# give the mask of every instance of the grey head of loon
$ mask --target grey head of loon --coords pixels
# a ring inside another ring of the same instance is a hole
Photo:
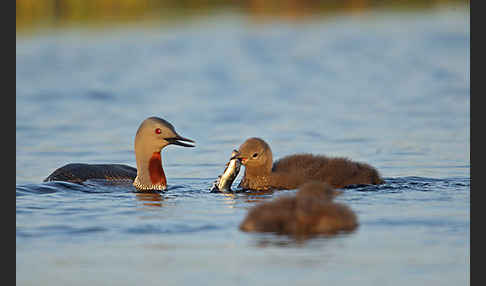
[[[162,165],[161,150],[168,145],[177,145],[185,147],[195,147],[193,144],[183,143],[188,142],[196,143],[192,140],[181,136],[175,131],[174,125],[163,119],[158,117],[149,117],[143,121],[137,131],[135,138],[135,152],[137,167],[137,175],[133,183],[137,190],[142,191],[158,190],[161,191],[167,189],[167,180]]]

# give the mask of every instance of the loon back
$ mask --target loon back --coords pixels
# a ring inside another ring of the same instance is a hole
[[[104,179],[113,181],[124,180],[128,180],[133,181],[137,175],[137,169],[128,165],[116,164],[93,164],[71,163],[57,169],[43,181],[45,182],[52,181],[64,181],[76,183],[80,183],[85,181],[88,179]]]

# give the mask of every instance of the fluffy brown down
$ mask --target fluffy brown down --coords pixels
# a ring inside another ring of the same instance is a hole
[[[336,191],[328,184],[316,181],[303,184],[295,196],[281,197],[269,202],[260,203],[250,209],[246,217],[240,225],[240,230],[248,232],[271,232],[281,234],[287,234],[299,236],[322,234],[336,234],[342,231],[352,231],[358,227],[357,218],[353,211],[345,205],[333,202],[333,198],[340,193]]]
[[[239,157],[245,167],[245,171],[244,176],[240,183],[240,187],[247,189],[258,190],[281,189],[295,189],[304,183],[313,180],[325,182],[336,188],[341,188],[349,185],[358,184],[380,184],[384,182],[376,169],[368,164],[350,160],[346,158],[336,157],[331,158],[323,155],[315,155],[306,153],[287,156],[273,162],[272,152],[270,147],[264,140],[254,137],[246,140],[239,148]]]

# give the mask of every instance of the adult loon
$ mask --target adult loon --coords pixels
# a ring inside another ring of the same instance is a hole
[[[145,192],[166,190],[167,186],[167,180],[162,165],[161,154],[161,150],[168,145],[177,145],[185,147],[195,147],[194,145],[183,142],[189,142],[196,143],[192,140],[178,135],[171,123],[159,117],[149,117],[143,121],[136,132],[135,141],[135,153],[137,169],[127,165],[117,164],[84,164],[76,163],[68,164],[55,170],[52,174],[47,177],[43,182],[52,181],[65,181],[78,183],[83,182],[89,179],[103,179],[114,181],[128,180],[133,184],[138,191]]]
[[[377,170],[371,166],[365,163],[357,162],[352,161],[346,158],[330,158],[323,155],[303,154],[297,154],[284,157],[274,162],[270,146],[260,138],[253,137],[246,140],[239,148],[237,156],[245,167],[245,171],[244,176],[240,183],[239,187],[246,189],[258,190],[281,189],[295,189],[307,181],[314,180],[325,182],[336,188],[341,188],[349,185],[358,184],[379,184],[384,183]]]

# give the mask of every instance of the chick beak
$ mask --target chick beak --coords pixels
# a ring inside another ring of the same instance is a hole
[[[236,154],[233,153],[232,159],[235,158],[239,160],[244,166],[247,161],[247,158],[242,156],[240,152],[236,150],[233,151],[234,152],[236,151]]]

